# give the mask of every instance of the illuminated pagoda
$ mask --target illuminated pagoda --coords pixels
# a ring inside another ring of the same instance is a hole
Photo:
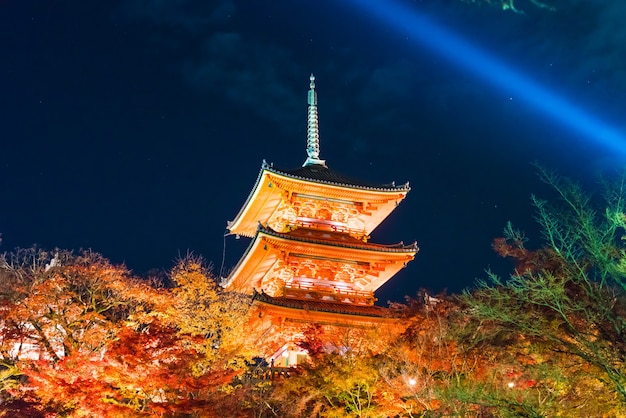
[[[370,234],[397,206],[411,189],[408,184],[373,184],[348,178],[328,168],[325,161],[320,159],[317,97],[313,75],[311,75],[308,102],[307,158],[302,167],[291,170],[279,169],[264,161],[255,184],[247,200],[233,221],[228,222],[229,233],[253,239],[245,253],[222,285],[227,289],[254,295],[252,328],[259,330],[266,337],[262,343],[273,360],[289,366],[297,363],[298,351],[292,342],[307,323],[332,327],[345,326],[369,327],[389,321],[388,310],[375,305],[374,292],[413,259],[418,250],[417,244],[380,245],[369,242]],[[268,334],[276,337],[270,344]]]

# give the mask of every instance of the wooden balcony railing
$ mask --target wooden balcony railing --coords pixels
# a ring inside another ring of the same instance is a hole
[[[289,298],[306,299],[321,301],[325,301],[366,305],[372,305],[376,300],[372,292],[360,291],[352,289],[342,289],[332,285],[309,284],[298,282],[285,285],[283,292],[284,296]]]
[[[280,380],[289,377],[294,371],[294,367],[280,367],[260,366],[256,366],[250,369],[242,376],[240,378],[243,382],[248,383],[255,383],[263,381],[271,381]]]

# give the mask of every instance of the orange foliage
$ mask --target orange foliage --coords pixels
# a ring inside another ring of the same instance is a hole
[[[318,324],[312,324],[304,328],[303,335],[303,339],[295,344],[300,348],[306,351],[311,358],[315,358],[319,356],[324,353],[325,346],[324,341],[324,331],[322,327]]]
[[[27,417],[30,411],[55,411],[64,417],[113,417],[154,416],[209,410],[219,406],[220,388],[233,380],[240,370],[227,366],[228,359],[220,354],[219,341],[231,350],[235,343],[232,328],[220,328],[220,321],[210,324],[214,336],[208,340],[191,308],[193,302],[180,296],[181,292],[210,295],[199,309],[209,309],[208,303],[218,303],[220,296],[213,285],[206,288],[207,278],[186,284],[185,290],[171,290],[153,287],[148,283],[132,277],[124,267],[114,266],[100,256],[90,253],[75,256],[64,252],[58,262],[34,264],[0,265],[0,272],[8,286],[0,290],[0,354],[5,364],[16,364],[27,378],[24,384],[4,385],[2,396],[13,401],[2,400],[3,404],[22,408],[21,415]],[[244,323],[232,312],[229,319],[233,323]],[[223,301],[216,311],[229,315]],[[28,254],[37,260],[42,260],[41,253]]]
[[[26,372],[29,377],[28,389],[33,391],[44,405],[53,405],[58,411],[66,411],[71,416],[79,417],[144,416],[161,416],[165,413],[190,412],[206,405],[211,390],[231,380],[235,373],[226,371],[196,376],[192,373],[193,364],[198,360],[198,353],[187,348],[195,338],[177,335],[175,329],[154,322],[139,331],[127,326],[120,329],[114,342],[108,344],[104,353],[98,358],[86,355],[76,355],[64,358],[55,364],[45,361],[34,362]]]
[[[492,246],[495,252],[503,258],[510,257],[515,261],[515,269],[518,274],[534,273],[540,270],[545,271],[556,272],[561,271],[564,267],[564,261],[552,248],[546,247],[533,251],[524,248],[521,242],[517,241],[512,241],[506,238],[501,237],[494,239]]]

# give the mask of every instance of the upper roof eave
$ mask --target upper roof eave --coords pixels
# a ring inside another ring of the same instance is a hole
[[[257,234],[263,234],[286,240],[310,243],[338,247],[379,252],[402,253],[415,253],[419,250],[417,242],[407,245],[403,243],[393,244],[388,245],[382,244],[377,244],[365,242],[359,242],[356,238],[353,243],[339,242],[338,240],[326,239],[321,239],[313,237],[301,236],[303,235],[298,233],[306,228],[299,228],[290,232],[284,233],[275,231],[268,227],[259,224]],[[350,238],[342,233],[323,231],[323,233],[340,236],[345,239]],[[310,232],[318,232],[316,229]]]
[[[266,172],[286,177],[294,180],[345,188],[367,192],[386,193],[408,193],[410,190],[409,181],[399,186],[394,182],[387,184],[382,184],[376,185],[351,179],[324,166],[320,165],[311,165],[292,170],[288,170],[278,169],[264,159],[262,162],[260,170],[255,182],[245,202],[234,219],[231,221],[227,221],[227,228],[230,230],[244,214],[248,206],[253,199],[259,187],[261,180]]]
[[[358,316],[384,318],[391,318],[397,316],[392,310],[382,307],[374,305],[357,305],[333,302],[306,300],[278,297],[273,297],[264,293],[254,289],[253,294],[253,301],[256,301],[276,306],[300,310],[313,311],[354,316]]]
[[[270,172],[297,180],[302,180],[322,184],[364,190],[382,192],[410,192],[409,181],[401,185],[397,185],[393,182],[386,184],[377,184],[360,181],[350,178],[331,169],[324,165],[312,164],[303,167],[291,170],[280,169],[272,165],[268,165],[264,168]]]
[[[252,199],[257,189],[262,177],[264,172],[268,166],[267,160],[263,160],[262,164],[254,184],[244,204],[241,208],[238,213],[232,221],[227,221],[227,228],[230,229],[244,213],[248,205]]]

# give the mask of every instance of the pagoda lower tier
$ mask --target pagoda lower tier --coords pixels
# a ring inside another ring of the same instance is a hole
[[[401,320],[403,312],[377,306],[365,306],[318,300],[300,300],[287,297],[274,297],[254,291],[253,296],[253,304],[248,326],[250,343],[259,348],[261,353],[271,364],[282,367],[300,364],[307,355],[299,346],[313,326],[317,327],[317,337],[321,338],[329,349],[366,347],[370,351],[376,351],[385,347],[386,338],[391,339],[406,330],[406,323]]]
[[[373,305],[375,301],[374,292],[413,259],[418,249],[416,243],[409,245],[402,244],[384,245],[366,242],[344,233],[310,228],[297,228],[285,233],[275,231],[270,228],[259,225],[254,238],[243,256],[222,285],[227,289],[249,294],[258,291],[273,297],[280,297],[304,300],[362,305]]]

